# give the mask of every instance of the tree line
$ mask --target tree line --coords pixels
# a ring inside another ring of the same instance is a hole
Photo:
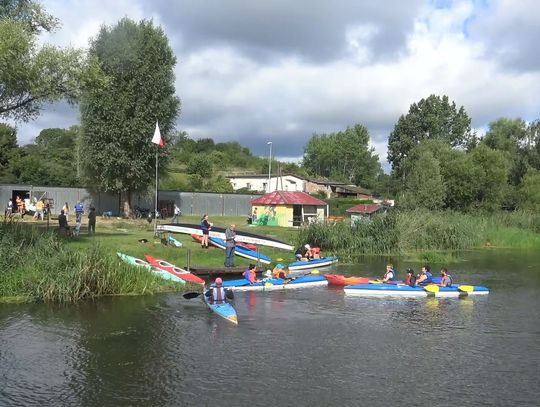
[[[86,50],[38,45],[39,34],[54,31],[60,22],[45,11],[39,3],[29,0],[4,0],[0,5],[0,118],[27,121],[35,118],[46,103],[65,99],[80,106],[81,124],[67,129],[44,129],[36,138],[33,144],[17,146],[16,130],[8,124],[0,124],[0,181],[46,185],[83,186],[106,192],[121,193],[128,208],[132,192],[145,191],[153,185],[156,153],[158,157],[162,188],[201,191],[229,192],[233,189],[224,175],[226,171],[244,169],[258,173],[266,173],[268,160],[256,156],[236,142],[216,143],[210,138],[193,140],[184,132],[175,129],[176,120],[181,110],[181,102],[175,91],[174,67],[177,61],[163,30],[147,19],[136,22],[125,17],[113,26],[103,26]],[[392,168],[391,174],[385,174],[370,142],[369,132],[362,123],[328,134],[314,134],[306,144],[301,165],[273,162],[272,169],[357,184],[387,197],[395,197],[400,207],[457,210],[538,209],[540,205],[540,122],[501,118],[491,122],[485,135],[480,136],[471,129],[471,120],[463,106],[459,107],[446,96],[431,95],[411,105],[408,112],[398,119],[389,137],[387,158]],[[150,140],[157,121],[165,141],[165,148],[159,150]]]

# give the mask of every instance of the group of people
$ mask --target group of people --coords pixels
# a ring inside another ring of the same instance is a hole
[[[302,261],[307,261],[320,258],[320,248],[316,247],[312,247],[308,244],[306,244],[302,247],[298,248],[295,252],[295,256],[297,260]]]
[[[407,276],[404,283],[412,287],[417,286],[422,286],[434,283],[433,276],[429,265],[426,264],[421,267],[421,273],[415,275],[414,269],[410,268],[407,269]],[[387,264],[385,273],[382,279],[383,283],[396,283],[398,280],[396,271],[392,264]],[[448,287],[453,284],[452,278],[448,272],[447,268],[443,267],[440,271],[441,275],[441,279],[438,284],[439,286]]]
[[[225,231],[225,261],[224,263],[225,267],[234,267],[234,256],[236,245],[236,224],[230,224]],[[208,215],[205,213],[201,219],[200,226],[202,232],[201,247],[204,249],[208,249],[209,245],[208,240],[210,231],[213,227],[213,223],[209,221]]]
[[[61,231],[68,235],[79,235],[82,223],[82,217],[84,213],[84,207],[82,203],[78,201],[74,208],[75,210],[75,226],[72,231],[68,223],[69,221],[69,205],[66,201],[62,208],[58,217],[59,229]],[[96,218],[96,212],[94,207],[90,205],[88,213],[88,234],[95,234]]]

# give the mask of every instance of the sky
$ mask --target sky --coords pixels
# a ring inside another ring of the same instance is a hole
[[[372,145],[385,167],[388,137],[399,117],[407,113],[410,105],[431,94],[446,95],[466,110],[480,134],[486,130],[490,122],[500,117],[520,117],[530,121],[540,118],[540,56],[537,43],[540,38],[540,2],[535,0],[436,0],[430,1],[404,0],[265,0],[44,0],[45,10],[62,20],[62,27],[54,33],[42,35],[41,42],[86,48],[103,24],[111,26],[125,16],[135,20],[150,19],[163,28],[176,55],[176,91],[183,104],[176,129],[186,131],[195,139],[209,137],[218,142],[237,141],[257,155],[269,156],[268,141],[272,141],[273,154],[281,160],[299,160],[311,135],[341,131],[360,122],[369,129]],[[79,123],[79,110],[62,102],[46,107],[35,121],[17,124],[20,145],[31,142],[43,128],[68,126]]]

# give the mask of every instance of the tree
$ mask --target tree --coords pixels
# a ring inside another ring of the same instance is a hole
[[[407,115],[400,117],[389,137],[388,150],[388,160],[392,166],[393,177],[400,179],[404,176],[403,163],[410,154],[411,150],[424,140],[429,139],[442,139],[452,147],[466,147],[473,138],[471,131],[471,121],[463,107],[457,108],[455,102],[449,103],[448,96],[439,96],[431,95],[426,99],[422,99],[417,103],[412,104]]]
[[[418,158],[414,160],[414,164],[407,179],[406,191],[403,200],[403,207],[411,209],[418,208],[424,208],[432,210],[442,209],[446,195],[445,186],[440,171],[439,160],[435,158],[430,151],[426,150],[418,153]]]
[[[196,174],[203,178],[209,178],[212,174],[213,170],[213,166],[211,161],[206,158],[205,155],[199,154],[194,154],[189,162],[187,169],[188,174]]]
[[[131,191],[144,191],[153,183],[155,171],[156,147],[151,141],[157,119],[167,147],[158,150],[160,172],[165,173],[168,155],[168,134],[172,131],[180,105],[179,99],[175,96],[174,77],[175,56],[162,29],[154,26],[151,21],[144,20],[137,23],[124,17],[113,27],[102,27],[96,39],[90,44],[90,58],[95,58],[107,79],[103,86],[84,90],[80,103],[82,130],[80,141],[80,157],[82,174],[87,185],[102,191],[124,193],[125,204],[130,205]]]
[[[358,124],[341,132],[321,135],[315,134],[308,142],[304,150],[303,166],[311,175],[341,179],[369,188],[374,187],[381,167],[374,149],[369,147],[369,133],[365,126]]]
[[[16,129],[4,123],[0,123],[0,174],[2,174],[7,166],[10,160],[18,147],[16,133]]]
[[[38,34],[42,31],[52,32],[58,25],[58,20],[47,14],[39,4],[26,0],[3,0],[0,5],[0,117],[26,121],[34,117],[38,114],[44,103],[55,101],[66,98],[70,101],[75,100],[81,87],[91,75],[92,70],[89,65],[84,65],[83,52],[68,48],[64,49],[48,45],[37,47]]]
[[[519,205],[520,209],[529,210],[536,212],[540,211],[540,171],[534,169],[530,169],[523,178],[522,183],[519,188]]]

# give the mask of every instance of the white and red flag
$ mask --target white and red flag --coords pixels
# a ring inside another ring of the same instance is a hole
[[[156,126],[154,134],[152,139],[152,143],[159,145],[161,148],[164,147],[164,142],[162,137],[161,136],[159,126],[157,120],[156,122]]]

